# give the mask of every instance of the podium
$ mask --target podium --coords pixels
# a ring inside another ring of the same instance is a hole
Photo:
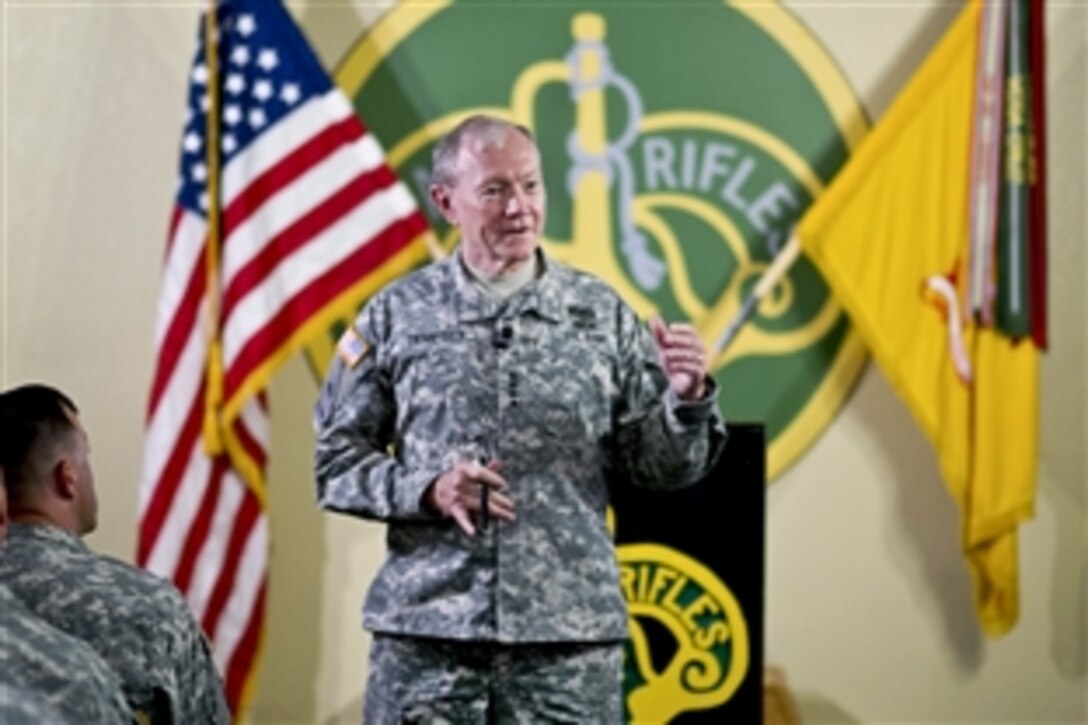
[[[693,487],[662,493],[625,484],[612,487],[616,549],[629,615],[629,639],[625,647],[624,695],[627,722],[687,725],[730,722],[763,723],[763,648],[766,492],[764,431],[762,424],[728,424],[729,441],[713,470]]]

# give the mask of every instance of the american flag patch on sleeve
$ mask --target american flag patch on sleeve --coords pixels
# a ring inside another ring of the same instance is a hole
[[[364,359],[371,349],[370,345],[353,327],[349,327],[341,336],[337,344],[337,354],[348,368],[353,368]]]

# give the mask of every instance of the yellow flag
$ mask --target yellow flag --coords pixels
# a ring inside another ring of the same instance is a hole
[[[976,605],[982,627],[989,635],[1005,634],[1018,617],[1017,525],[1032,514],[1037,453],[1038,387],[1037,351],[1028,339],[1017,344],[962,316],[968,246],[969,162],[980,5],[972,1],[964,10],[876,127],[826,191],[807,212],[796,229],[800,242],[857,325],[879,364],[937,451],[941,473],[961,510],[964,553],[974,580]]]

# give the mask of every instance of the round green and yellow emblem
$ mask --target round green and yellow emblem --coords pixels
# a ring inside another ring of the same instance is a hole
[[[831,421],[866,362],[862,342],[814,268],[802,258],[767,298],[733,344],[723,351],[717,349],[726,328],[809,204],[820,194],[865,132],[865,121],[853,94],[822,48],[787,10],[770,3],[704,2],[402,3],[391,8],[348,53],[335,77],[389,153],[389,161],[426,207],[431,146],[468,114],[492,113],[531,127],[541,147],[549,195],[545,248],[551,256],[604,278],[642,315],[691,321],[714,352],[713,373],[722,387],[722,409],[728,420],[764,422],[768,436],[768,474],[772,479],[794,461]],[[429,216],[445,251],[456,243],[456,234],[433,212]]]

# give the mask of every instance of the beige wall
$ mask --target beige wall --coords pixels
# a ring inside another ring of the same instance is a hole
[[[1082,2],[1049,3],[1050,184],[1052,348],[1044,360],[1038,516],[1022,529],[1023,615],[1017,630],[998,642],[982,638],[973,619],[967,575],[958,553],[956,513],[938,478],[934,456],[887,382],[871,367],[839,417],[801,462],[774,484],[769,493],[767,655],[784,668],[809,722],[1083,722],[1088,710],[1086,484],[1085,296],[1087,10]],[[93,546],[129,559],[133,548],[142,423],[151,366],[153,315],[167,218],[171,207],[185,80],[200,2],[3,2],[3,138],[0,267],[0,386],[42,379],[62,386],[78,400],[91,433],[103,510]],[[272,386],[273,452],[270,475],[273,563],[264,665],[250,720],[257,723],[357,722],[367,640],[359,625],[359,601],[383,551],[381,527],[318,514],[311,503],[309,409],[317,387],[302,362],[293,360]],[[879,116],[943,30],[953,11],[936,1],[839,3],[799,0],[790,4],[837,59],[874,119]],[[311,0],[291,5],[330,67],[378,10],[374,4]]]

